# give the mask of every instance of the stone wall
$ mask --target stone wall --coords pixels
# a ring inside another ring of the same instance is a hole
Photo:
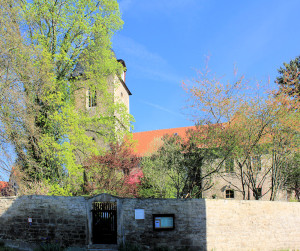
[[[134,243],[145,246],[145,250],[160,246],[168,247],[172,250],[187,248],[191,250],[278,250],[286,249],[300,250],[300,203],[294,202],[241,201],[234,200],[182,199],[128,199],[115,197],[106,194],[102,194],[91,198],[75,197],[35,196],[7,197],[0,198],[0,239],[33,242],[40,242],[44,238],[49,238],[54,241],[63,242],[65,246],[84,246],[92,243],[92,218],[91,211],[93,202],[117,202],[118,243]],[[174,230],[154,231],[153,226],[153,214],[175,214],[175,226]],[[135,209],[144,209],[144,219],[135,219]],[[27,222],[30,216],[33,220],[31,225]]]
[[[29,242],[41,243],[47,239],[53,242],[64,243],[65,246],[84,246],[87,241],[87,228],[86,205],[86,201],[84,197],[34,196],[24,196],[20,197],[4,197],[0,198],[0,239],[13,240],[23,240]],[[28,223],[28,218],[32,218],[32,223]]]
[[[184,200],[168,199],[170,200],[148,199],[132,199],[130,200],[121,200],[121,213],[120,217],[122,228],[122,237],[128,242],[133,242],[153,247],[156,246],[169,246],[180,249],[189,247],[189,250],[286,250],[300,250],[300,203],[294,202],[247,201],[227,200],[200,200],[194,199]],[[175,229],[171,231],[167,231],[157,232],[153,231],[153,224],[152,214],[175,214]],[[134,209],[145,209],[145,220],[134,220]]]
[[[247,201],[227,200],[205,200],[206,204],[206,222],[207,230],[206,234],[207,240],[207,250],[296,250],[300,250],[300,203],[296,202]]]
[[[121,208],[119,217],[121,226],[121,236],[125,242],[134,243],[148,247],[160,247],[158,246],[177,248],[188,248],[191,250],[205,250],[206,244],[206,211],[205,200],[190,199],[188,200],[166,199],[135,199],[127,200],[121,199],[119,204]],[[175,229],[168,231],[153,231],[153,214],[175,214]],[[145,215],[145,220],[135,220],[135,209],[144,209]]]

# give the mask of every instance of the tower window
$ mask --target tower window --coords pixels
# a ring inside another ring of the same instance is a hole
[[[97,106],[97,99],[96,90],[92,91],[89,90],[88,93],[88,107],[93,107]]]

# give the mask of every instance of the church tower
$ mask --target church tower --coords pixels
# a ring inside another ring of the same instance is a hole
[[[77,65],[74,71],[74,76],[80,84],[76,91],[74,96],[76,109],[81,112],[87,113],[90,118],[95,120],[95,124],[91,123],[86,129],[86,134],[96,142],[97,148],[102,149],[104,148],[109,149],[109,143],[104,140],[110,134],[118,140],[122,139],[117,135],[123,135],[120,133],[131,129],[122,123],[123,120],[122,115],[118,114],[118,109],[109,115],[115,120],[113,127],[104,125],[99,125],[96,123],[97,119],[104,114],[107,114],[107,99],[104,103],[101,91],[97,90],[90,90],[84,86],[84,82],[86,78],[84,74],[84,69],[79,65]],[[121,110],[129,115],[129,106],[131,93],[126,84],[126,65],[123,59],[119,59],[118,62],[123,65],[123,70],[119,74],[111,75],[107,78],[108,87],[107,86],[110,97],[109,102],[113,102],[113,104],[117,106],[122,104]]]

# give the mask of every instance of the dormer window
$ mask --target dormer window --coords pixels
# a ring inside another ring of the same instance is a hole
[[[97,105],[97,95],[96,90],[91,91],[90,89],[88,92],[88,107],[96,107]]]
[[[234,190],[230,189],[228,189],[225,191],[225,195],[226,199],[234,199]]]

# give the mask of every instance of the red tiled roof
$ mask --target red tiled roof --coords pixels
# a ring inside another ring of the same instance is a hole
[[[137,155],[142,156],[153,153],[155,151],[162,145],[162,141],[161,139],[165,134],[172,135],[176,134],[184,138],[185,138],[187,129],[188,130],[197,128],[194,126],[188,126],[190,127],[186,127],[174,128],[157,130],[133,133],[133,140],[137,142],[136,145],[135,151]]]
[[[0,181],[0,189],[2,189],[8,186],[8,182]]]

